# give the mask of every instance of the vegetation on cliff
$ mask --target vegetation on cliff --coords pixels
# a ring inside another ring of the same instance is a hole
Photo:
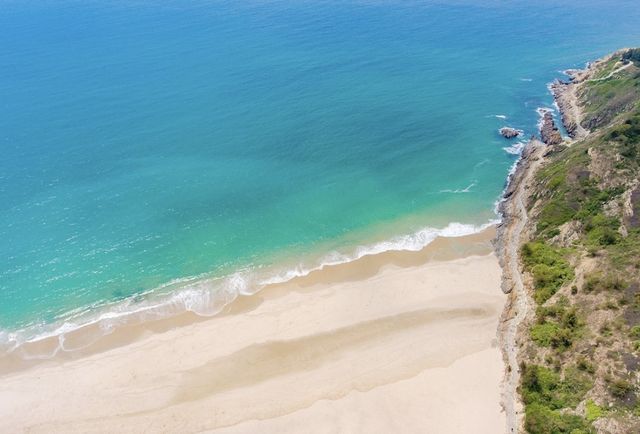
[[[543,433],[640,432],[640,193],[640,49],[621,51],[591,66],[588,74],[576,83],[581,125],[591,133],[583,139],[550,147],[542,167],[536,174],[528,206],[531,223],[529,240],[521,247],[521,258],[528,276],[531,295],[537,306],[534,317],[527,325],[526,341],[521,351],[521,377],[520,392],[526,410],[525,429],[532,434]]]
[[[580,122],[588,131],[607,126],[622,112],[632,111],[640,98],[640,87],[639,83],[640,67],[635,59],[639,54],[625,54],[635,50],[629,50],[612,56],[607,60],[598,64],[593,68],[594,72],[591,77],[579,86],[578,96],[585,116]]]

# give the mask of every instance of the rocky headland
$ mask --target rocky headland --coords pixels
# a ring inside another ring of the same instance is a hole
[[[597,433],[620,434],[640,431],[640,229],[637,222],[640,215],[640,79],[640,51],[622,50],[591,64],[584,71],[569,71],[570,81],[557,81],[551,87],[564,125],[572,140],[563,140],[550,111],[541,112],[540,133],[542,142],[533,138],[526,146],[508,185],[499,208],[503,217],[495,243],[503,270],[502,290],[510,296],[501,321],[500,334],[506,370],[503,386],[503,404],[507,419],[507,432],[550,433]]]

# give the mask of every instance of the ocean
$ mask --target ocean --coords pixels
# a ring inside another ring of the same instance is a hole
[[[635,1],[581,2],[537,1],[208,1],[10,1],[0,3],[0,146],[0,352],[20,351],[24,342],[55,335],[61,343],[48,354],[24,355],[44,358],[64,349],[64,333],[93,322],[105,333],[126,322],[156,319],[186,311],[212,316],[240,294],[252,294],[267,285],[326,266],[389,250],[419,250],[436,237],[469,234],[499,219],[494,208],[525,139],[535,133],[539,107],[554,107],[546,85],[568,68],[579,67],[618,48],[640,45],[640,9]],[[524,130],[521,140],[506,141],[496,131],[504,125]]]

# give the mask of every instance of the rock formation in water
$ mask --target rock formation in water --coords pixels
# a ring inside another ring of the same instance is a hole
[[[540,129],[541,138],[544,143],[548,145],[556,145],[562,143],[563,140],[559,130],[556,125],[553,117],[550,111],[545,111],[542,118]]]
[[[522,131],[509,127],[504,127],[500,128],[499,133],[505,138],[509,139],[517,137],[521,135]]]

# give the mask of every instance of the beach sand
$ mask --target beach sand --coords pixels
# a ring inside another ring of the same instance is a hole
[[[124,344],[69,359],[55,360],[7,373],[0,378],[0,432],[72,432],[351,433],[499,433],[505,431],[505,418],[500,402],[504,365],[495,334],[506,297],[500,290],[501,269],[489,243],[493,230],[468,237],[438,240],[420,252],[396,252],[367,257],[353,263],[331,267],[237,300],[219,317],[190,322],[176,317],[177,327],[163,326],[163,331],[129,330],[137,339],[123,339]]]

